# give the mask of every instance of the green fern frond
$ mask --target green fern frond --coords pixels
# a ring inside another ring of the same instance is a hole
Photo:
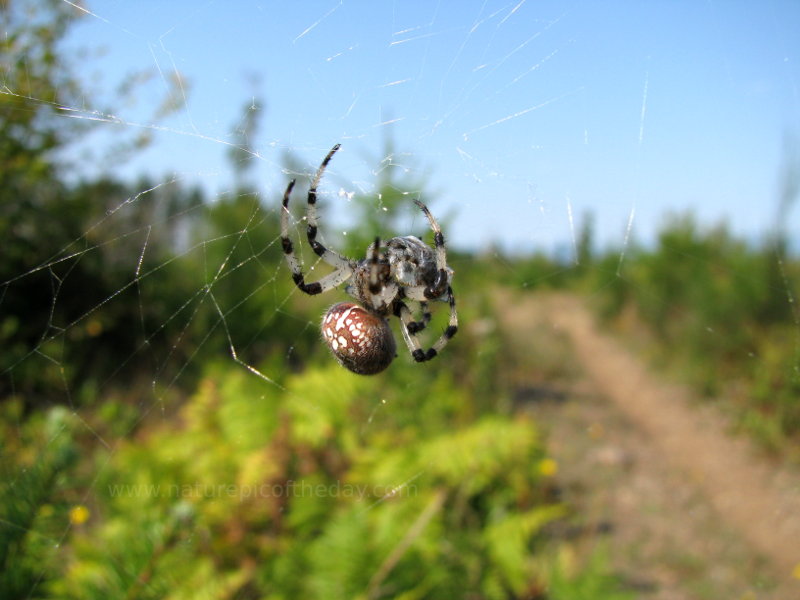
[[[486,488],[493,480],[506,477],[519,470],[527,474],[533,473],[535,460],[543,453],[535,425],[532,421],[520,419],[513,421],[497,417],[486,417],[472,426],[450,434],[445,434],[421,445],[417,457],[417,468],[426,472],[428,476],[442,481],[449,486],[459,487],[470,494]]]
[[[375,381],[364,377],[356,377],[337,365],[331,365],[326,367],[310,368],[301,375],[293,378],[287,384],[287,392],[284,398],[284,408],[291,417],[292,436],[295,441],[315,447],[322,446],[339,434],[338,444],[343,446],[347,452],[357,448],[356,431],[352,423],[352,405],[357,398],[375,385]]]
[[[499,520],[488,525],[482,534],[493,564],[505,583],[517,593],[521,593],[534,575],[532,567],[531,539],[547,524],[566,516],[566,509],[560,505],[550,505],[535,508],[523,513],[509,513]]]

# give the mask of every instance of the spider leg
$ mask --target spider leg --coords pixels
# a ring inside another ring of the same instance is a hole
[[[424,292],[425,296],[430,299],[437,298],[443,295],[448,285],[448,272],[444,236],[438,223],[427,207],[420,200],[414,200],[415,204],[420,208],[428,220],[434,233],[434,247],[436,254],[437,275],[434,283],[426,288]]]
[[[381,243],[380,237],[376,236],[375,241],[367,248],[368,256],[366,260],[356,265],[355,270],[362,270],[353,277],[361,277],[361,282],[354,287],[359,288],[354,295],[353,290],[349,290],[356,298],[363,302],[367,302],[371,309],[383,314],[389,314],[393,308],[393,302],[400,289],[396,283],[389,278],[389,266],[386,260],[382,260],[382,255],[380,251]]]
[[[307,240],[313,251],[323,260],[327,263],[337,268],[342,268],[346,266],[350,266],[350,261],[345,257],[335,252],[328,249],[316,239],[318,231],[318,220],[316,207],[317,197],[317,189],[326,168],[333,156],[340,147],[340,144],[336,144],[328,153],[320,165],[312,181],[308,192],[307,201]]]
[[[451,338],[455,336],[458,330],[458,322],[455,297],[451,287],[447,285],[446,295],[449,306],[449,318],[448,325],[445,329],[440,337],[434,344],[427,354],[428,359],[432,358],[444,348]]]
[[[293,179],[288,185],[283,197],[281,217],[281,236],[282,248],[288,265],[292,273],[293,280],[299,289],[310,296],[322,293],[340,285],[349,279],[353,271],[351,263],[345,259],[340,263],[336,265],[337,269],[316,282],[306,283],[299,260],[294,252],[293,244],[289,236],[289,215],[288,202],[295,183]]]
[[[447,299],[450,309],[449,324],[436,342],[427,350],[423,350],[417,335],[424,327],[430,319],[430,314],[426,305],[423,309],[423,322],[414,321],[411,311],[402,300],[395,301],[394,313],[402,322],[401,332],[412,356],[418,363],[430,360],[439,354],[449,341],[456,333],[458,329],[458,323],[455,299],[451,289],[448,285],[447,290]],[[423,327],[419,327],[420,323],[424,323]]]
[[[369,290],[371,294],[375,295],[380,293],[382,287],[379,276],[379,257],[380,237],[376,235],[372,249],[371,255],[369,261],[370,268],[369,275]]]
[[[419,340],[416,334],[419,330],[414,327],[416,323],[413,319],[411,312],[407,305],[401,300],[396,300],[394,307],[394,314],[401,320],[401,330],[403,338],[412,356],[418,363],[427,360],[426,353],[422,348]]]
[[[428,303],[425,301],[419,301],[422,317],[420,321],[412,321],[407,324],[408,331],[413,334],[418,333],[426,328],[431,319],[431,313],[428,307]]]

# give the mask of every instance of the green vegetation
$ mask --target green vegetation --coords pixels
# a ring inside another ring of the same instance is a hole
[[[578,247],[579,262],[561,262],[543,254],[534,257],[510,258],[498,253],[481,257],[485,272],[494,274],[498,286],[505,280],[522,289],[570,289],[584,295],[600,317],[646,354],[656,366],[667,371],[673,377],[690,385],[700,395],[716,401],[767,448],[800,461],[795,452],[800,433],[800,262],[790,250],[789,237],[779,231],[758,244],[737,239],[725,226],[703,227],[689,214],[669,218],[652,246],[632,242],[625,247],[611,248],[599,253],[591,249],[591,219],[587,219]],[[781,215],[790,208],[790,202],[782,202]]]
[[[737,240],[723,226],[704,230],[688,215],[675,219],[663,229],[654,249],[634,248],[628,251],[620,276],[611,278],[601,294],[603,315],[614,319],[630,338],[649,338],[652,357],[689,383],[703,395],[717,399],[769,448],[778,451],[789,451],[800,438],[800,315],[796,304],[800,291],[800,263],[788,255],[786,242],[776,237],[757,247]],[[611,268],[615,257],[609,257],[605,263]],[[596,273],[605,272],[600,265]]]
[[[436,362],[419,366],[403,355],[380,377],[357,377],[336,366],[318,342],[317,320],[330,300],[298,295],[282,261],[276,200],[249,187],[247,142],[260,114],[249,102],[240,147],[229,155],[236,166],[237,190],[210,202],[202,192],[167,178],[125,183],[108,176],[68,183],[66,157],[90,121],[58,119],[57,105],[78,105],[82,87],[57,47],[70,23],[59,2],[33,22],[18,4],[4,2],[4,89],[0,98],[0,238],[5,239],[0,284],[0,596],[87,598],[627,598],[601,553],[582,565],[553,531],[571,509],[558,501],[557,471],[534,421],[513,411],[513,380],[528,367],[505,346],[495,325],[488,280],[524,288],[569,287],[589,294],[604,316],[662,349],[655,355],[710,395],[734,399],[742,421],[777,447],[800,438],[800,323],[795,305],[800,267],[780,238],[761,248],[743,244],[722,229],[703,231],[688,217],[669,224],[653,248],[628,246],[621,270],[618,250],[594,254],[589,224],[579,238],[580,265],[562,264],[550,257],[450,254],[458,279],[460,334]],[[385,235],[407,196],[392,170],[384,169],[379,182],[384,213],[356,197],[363,224],[348,234],[349,253],[361,251],[377,232]],[[447,311],[438,310],[430,329],[441,331]]]
[[[81,182],[67,176],[71,151],[94,121],[60,119],[58,106],[78,106],[86,93],[58,46],[72,22],[63,3],[4,3],[4,90],[1,101],[0,233],[5,241],[0,271],[0,597],[129,598],[382,598],[390,597],[571,598],[578,589],[593,589],[595,598],[620,598],[619,585],[606,568],[565,561],[550,527],[570,512],[557,501],[556,466],[548,457],[534,421],[512,412],[501,341],[493,327],[464,327],[455,343],[432,365],[417,366],[405,356],[379,378],[357,377],[338,367],[320,347],[316,322],[329,300],[298,295],[282,261],[277,208],[248,185],[252,154],[247,146],[260,117],[257,103],[249,103],[237,134],[241,143],[229,154],[236,177],[236,191],[209,201],[202,192],[168,178],[122,183],[109,174]],[[385,234],[406,199],[393,170],[384,168],[380,182],[385,212],[372,210],[366,198],[355,198],[365,221],[347,240],[363,248],[376,232]],[[478,323],[491,309],[486,288],[461,296],[464,323]],[[468,279],[478,276],[467,257],[453,256]],[[430,329],[440,330],[447,312],[438,310]]]
[[[416,406],[377,378],[356,378],[335,366],[313,367],[286,379],[284,390],[266,389],[260,380],[226,367],[201,381],[198,390],[173,419],[149,428],[145,439],[122,441],[109,461],[106,451],[98,451],[93,472],[101,474],[92,487],[101,517],[93,527],[77,528],[73,536],[74,560],[50,590],[71,597],[301,597],[340,598],[393,596],[399,589],[412,596],[460,596],[473,589],[489,599],[523,591],[537,571],[535,549],[543,527],[564,512],[547,497],[548,486],[535,467],[544,454],[533,424],[524,420],[485,416],[456,428],[425,432]],[[424,382],[441,395],[435,409],[458,422],[464,394],[442,375]]]

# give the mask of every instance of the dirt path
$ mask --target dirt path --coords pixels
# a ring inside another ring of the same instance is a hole
[[[549,434],[552,455],[558,460],[569,501],[577,503],[588,527],[609,544],[611,560],[642,598],[762,598],[794,600],[800,598],[800,580],[797,571],[800,560],[800,476],[760,458],[747,441],[726,435],[724,421],[711,407],[692,404],[690,394],[681,387],[665,383],[648,371],[640,360],[595,326],[593,319],[577,298],[562,294],[543,296],[525,295],[513,301],[504,300],[507,331],[520,351],[547,364],[566,359],[573,374],[564,380],[564,393],[543,393],[535,380],[518,383],[530,386],[528,400]],[[542,346],[554,348],[555,356],[547,357]]]

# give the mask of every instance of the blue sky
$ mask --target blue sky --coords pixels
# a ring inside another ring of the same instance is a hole
[[[800,135],[800,2],[701,2],[693,1],[555,2],[530,0],[459,2],[378,2],[338,0],[302,2],[129,2],[106,0],[85,3],[90,14],[73,30],[72,44],[104,51],[86,62],[85,74],[96,93],[83,108],[102,110],[104,94],[132,70],[152,69],[157,75],[138,92],[138,103],[113,108],[118,124],[102,124],[98,141],[157,124],[151,114],[177,71],[186,87],[179,111],[158,125],[153,146],[116,172],[129,178],[145,172],[160,180],[173,173],[216,194],[230,188],[231,174],[226,153],[244,104],[257,95],[267,108],[256,140],[258,184],[266,199],[277,198],[289,177],[281,168],[289,151],[311,172],[334,142],[344,143],[327,179],[332,226],[347,228],[348,204],[336,191],[370,191],[381,161],[387,129],[391,129],[397,154],[388,159],[407,168],[410,183],[426,179],[426,199],[436,214],[448,215],[450,242],[480,248],[497,241],[514,250],[570,248],[575,228],[585,213],[592,212],[602,245],[623,245],[629,220],[634,238],[650,240],[670,212],[692,210],[706,224],[726,220],[737,233],[755,238],[774,225],[787,137]],[[785,226],[800,232],[800,207],[795,207]]]

